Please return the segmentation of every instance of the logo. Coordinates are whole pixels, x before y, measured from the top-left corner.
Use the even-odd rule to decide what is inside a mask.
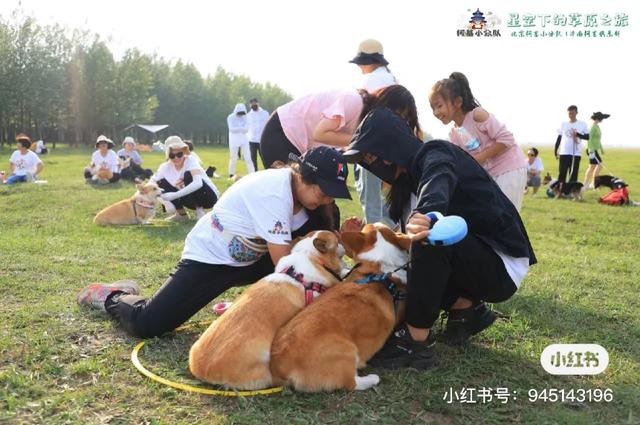
[[[211,217],[211,226],[215,229],[221,232],[224,231],[224,228],[216,214],[212,214]]]
[[[602,373],[607,368],[609,361],[608,351],[598,344],[551,344],[545,348],[541,354],[540,359],[541,364],[545,371],[553,375],[594,375]]]
[[[338,163],[337,166],[337,177],[339,180],[344,181],[345,179],[345,168],[343,163]]]
[[[276,235],[288,235],[289,233],[288,231],[284,229],[283,223],[279,220],[275,222],[273,229],[269,230],[268,233]]]
[[[458,22],[457,37],[501,37],[499,26],[501,23],[501,19],[491,11],[486,11],[486,13],[477,8],[474,12],[472,9],[467,9],[467,13],[461,16]]]

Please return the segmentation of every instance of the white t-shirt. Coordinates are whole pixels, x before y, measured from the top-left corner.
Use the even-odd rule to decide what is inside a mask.
[[[506,271],[511,278],[517,289],[521,286],[522,281],[528,272],[529,268],[529,257],[524,257],[518,258],[509,256],[499,251],[494,250],[496,253],[502,260],[505,266]]]
[[[578,143],[574,143],[572,135],[572,131],[574,128],[577,133],[586,134],[590,134],[586,123],[577,119],[575,123],[567,122],[563,122],[560,129],[558,130],[558,134],[562,136],[558,152],[559,155],[566,155],[581,156],[581,153],[584,148],[582,139],[578,138]]]
[[[542,161],[538,156],[531,164],[527,161],[527,171],[529,172],[534,171],[538,171],[540,174],[544,169],[544,167]]]
[[[150,181],[157,182],[164,179],[175,188],[178,181],[183,180],[185,172],[195,170],[200,170],[201,174],[200,175],[205,184],[212,188],[218,198],[221,196],[217,188],[206,174],[196,158],[192,154],[186,156],[182,168],[179,170],[176,169],[171,161],[167,161],[161,164],[155,174],[151,177]]]
[[[45,147],[45,144],[43,140],[38,140],[36,143],[36,148],[35,152],[38,154],[42,153],[42,151]]]
[[[25,155],[22,155],[20,151],[16,149],[13,153],[10,158],[10,162],[15,165],[14,175],[19,176],[23,176],[29,173],[33,174],[36,172],[36,168],[38,164],[43,163],[34,152],[29,150]]]
[[[265,170],[247,175],[230,187],[217,202],[212,210],[198,221],[186,238],[182,258],[209,264],[218,264],[234,266],[244,266],[252,264],[268,253],[267,243],[286,245],[291,241],[291,232],[298,229],[307,221],[308,217],[304,208],[294,216],[293,211],[294,205],[291,180],[293,170],[286,168]]]
[[[260,141],[262,132],[267,121],[269,117],[269,113],[265,110],[259,107],[257,111],[252,110],[251,109],[247,115],[248,123],[249,127],[248,138],[251,143],[259,143]]]
[[[97,150],[93,153],[91,159],[91,163],[100,168],[105,168],[109,169],[113,173],[119,173],[119,167],[118,158],[116,154],[113,150],[109,149],[106,156],[102,156],[101,151]]]

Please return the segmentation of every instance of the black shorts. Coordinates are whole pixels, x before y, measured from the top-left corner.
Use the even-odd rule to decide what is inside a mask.
[[[600,164],[602,161],[597,151],[592,154],[588,151],[587,150],[587,154],[589,155],[589,164],[596,165]]]

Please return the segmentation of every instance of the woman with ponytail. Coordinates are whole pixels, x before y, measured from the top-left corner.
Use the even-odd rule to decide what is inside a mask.
[[[454,125],[450,132],[449,138],[451,142],[459,146],[475,158],[491,176],[509,199],[519,211],[521,207],[523,198],[523,189],[526,185],[527,171],[524,154],[515,141],[513,134],[491,114],[482,108],[472,93],[466,76],[459,72],[454,72],[447,78],[439,81],[433,86],[429,99],[434,116],[446,125],[453,121]]]

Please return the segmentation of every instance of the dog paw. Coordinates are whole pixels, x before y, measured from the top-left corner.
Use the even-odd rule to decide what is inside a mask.
[[[374,374],[370,374],[362,377],[356,375],[355,379],[356,383],[356,390],[365,390],[371,388],[379,383],[380,379],[378,375]]]

